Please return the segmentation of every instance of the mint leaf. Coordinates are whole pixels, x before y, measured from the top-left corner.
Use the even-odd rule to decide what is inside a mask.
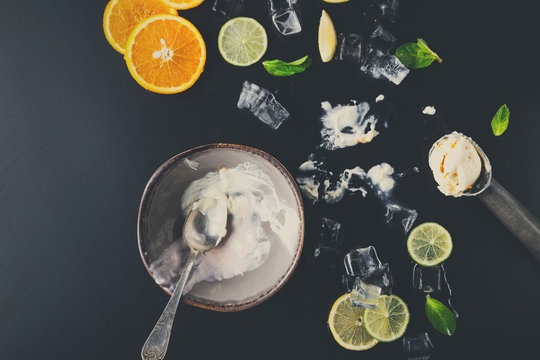
[[[297,73],[304,72],[311,64],[311,59],[309,56],[305,56],[293,62],[285,62],[281,60],[267,60],[262,63],[267,72],[275,76],[289,76]]]
[[[451,311],[443,304],[439,301],[432,298],[428,295],[426,298],[425,309],[427,317],[429,321],[433,326],[436,330],[445,335],[450,336],[455,332],[456,328],[456,319],[455,314]]]
[[[419,38],[416,43],[406,43],[400,46],[396,50],[396,57],[407,67],[411,69],[415,69],[424,68],[430,65],[432,62],[436,60],[440,63],[442,63],[442,59],[433,51],[429,48],[427,44],[424,40]]]
[[[510,113],[509,109],[505,103],[498,110],[491,121],[491,125],[493,132],[494,136],[499,136],[503,134],[506,130],[508,126],[509,122],[509,117]]]

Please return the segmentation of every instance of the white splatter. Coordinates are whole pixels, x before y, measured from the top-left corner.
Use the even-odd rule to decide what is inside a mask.
[[[198,170],[199,166],[200,166],[199,162],[195,161],[196,160],[191,160],[187,158],[185,158],[184,161],[190,168],[194,170]]]
[[[436,108],[433,106],[426,106],[425,108],[424,106],[422,113],[428,115],[435,115],[436,113]]]
[[[327,101],[320,103],[324,113],[320,119],[323,126],[321,130],[322,142],[321,146],[326,149],[331,150],[339,149],[354,146],[360,143],[369,143],[380,133],[375,129],[377,122],[377,118],[373,115],[368,115],[371,106],[366,102],[354,103],[350,105],[337,105],[334,107]]]

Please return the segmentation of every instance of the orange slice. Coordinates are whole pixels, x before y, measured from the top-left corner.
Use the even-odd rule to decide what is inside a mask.
[[[206,50],[204,40],[195,26],[187,20],[181,17],[166,15],[156,15],[144,21],[135,28],[127,41],[125,58],[130,73],[139,84],[148,90],[155,92],[168,94],[181,92],[192,86],[198,79],[204,68],[206,57]]]
[[[105,10],[103,20],[103,26],[106,38],[111,45],[118,51],[123,54],[125,53],[125,47],[128,37],[136,26],[144,20],[154,15],[162,14],[177,15],[177,10],[167,5],[162,0],[111,0],[108,4]]]
[[[160,0],[164,3],[168,5],[177,9],[181,9],[183,10],[192,8],[197,6],[201,4],[204,0]]]

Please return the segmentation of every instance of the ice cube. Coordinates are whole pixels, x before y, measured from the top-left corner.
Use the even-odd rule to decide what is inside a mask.
[[[399,4],[398,0],[372,0],[372,1],[364,13],[364,16],[368,19],[377,22],[383,21],[384,22],[394,23],[397,18],[399,8]]]
[[[416,210],[404,207],[394,203],[386,204],[386,210],[385,219],[386,223],[394,227],[404,231],[406,235],[411,229],[418,216],[418,212]]]
[[[392,295],[393,282],[393,278],[390,269],[389,264],[385,263],[380,267],[373,273],[365,279],[365,282],[369,284],[374,285],[381,288],[381,294],[388,295]]]
[[[269,93],[263,100],[254,114],[256,116],[263,122],[272,128],[272,129],[277,130],[282,123],[290,116],[289,112],[278,102],[273,94]]]
[[[343,244],[343,233],[342,224],[330,218],[322,217],[321,220],[320,237],[318,243],[319,247],[326,247],[335,249],[340,250]]]
[[[339,36],[338,44],[335,57],[336,60],[345,62],[357,64],[361,64],[364,62],[370,46],[369,42],[361,35],[352,33],[346,34],[341,33]]]
[[[215,14],[225,19],[229,19],[233,17],[239,10],[243,6],[244,0],[215,0],[213,5],[212,10]]]
[[[344,258],[344,263],[346,272],[348,275],[360,277],[360,278],[365,280],[381,267],[381,263],[377,255],[375,247],[371,246],[364,248],[354,249],[347,254]]]
[[[357,278],[357,277],[345,274],[342,274],[342,285],[345,290],[349,293],[354,289],[354,285]]]
[[[407,355],[409,360],[429,360],[433,345],[427,333],[423,333],[419,335],[414,337],[409,336],[403,338],[403,348]]]
[[[242,90],[237,105],[239,109],[245,108],[255,115],[263,122],[275,130],[289,117],[289,113],[276,99],[274,95],[270,91],[248,81],[244,81]]]
[[[380,287],[363,282],[360,278],[356,278],[354,285],[354,287],[351,292],[350,300],[353,307],[376,308],[378,304],[378,300],[381,294],[381,289]]]
[[[442,274],[442,270],[441,266],[425,267],[415,264],[413,271],[413,287],[417,290],[427,293],[440,292],[441,290]]]
[[[275,28],[283,35],[291,35],[299,33],[302,31],[302,27],[300,19],[298,6],[297,4],[297,0],[269,0],[270,14]]]
[[[322,217],[321,222],[320,233],[318,238],[315,243],[314,254],[313,252],[314,257],[319,263],[324,262],[330,267],[335,267],[336,261],[339,257],[343,244],[343,237],[342,224],[330,218]]]
[[[262,101],[263,97],[268,90],[262,88],[257,85],[247,81],[244,81],[242,89],[237,105],[240,110],[244,108],[252,112],[256,110]]]
[[[361,71],[375,79],[379,79],[383,78],[389,80],[398,86],[408,74],[410,70],[402,64],[396,56],[384,52],[374,47],[367,55],[366,61],[361,66]]]
[[[378,48],[382,50],[388,51],[392,51],[395,47],[397,39],[380,24],[373,32],[371,35],[371,42]]]

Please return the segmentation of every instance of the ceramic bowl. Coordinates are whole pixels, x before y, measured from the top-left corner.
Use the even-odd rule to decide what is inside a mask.
[[[213,144],[195,148],[175,156],[160,166],[150,179],[144,191],[140,204],[138,220],[138,245],[143,262],[150,275],[163,290],[170,294],[175,280],[168,281],[160,280],[153,274],[151,264],[159,259],[165,250],[181,238],[181,231],[185,219],[180,208],[180,200],[184,191],[191,182],[201,178],[209,172],[216,171],[223,166],[231,168],[243,163],[248,162],[255,165],[270,177],[275,187],[279,198],[291,208],[297,211],[300,222],[298,237],[292,247],[293,251],[285,251],[283,246],[272,246],[267,259],[261,266],[240,276],[220,281],[198,283],[183,298],[186,303],[200,307],[220,311],[237,311],[250,308],[263,302],[275,294],[289,279],[298,263],[303,245],[304,231],[304,220],[303,207],[300,192],[293,178],[283,165],[273,157],[262,151],[246,146],[231,144]],[[166,260],[164,269],[174,274],[181,274],[181,264]]]

